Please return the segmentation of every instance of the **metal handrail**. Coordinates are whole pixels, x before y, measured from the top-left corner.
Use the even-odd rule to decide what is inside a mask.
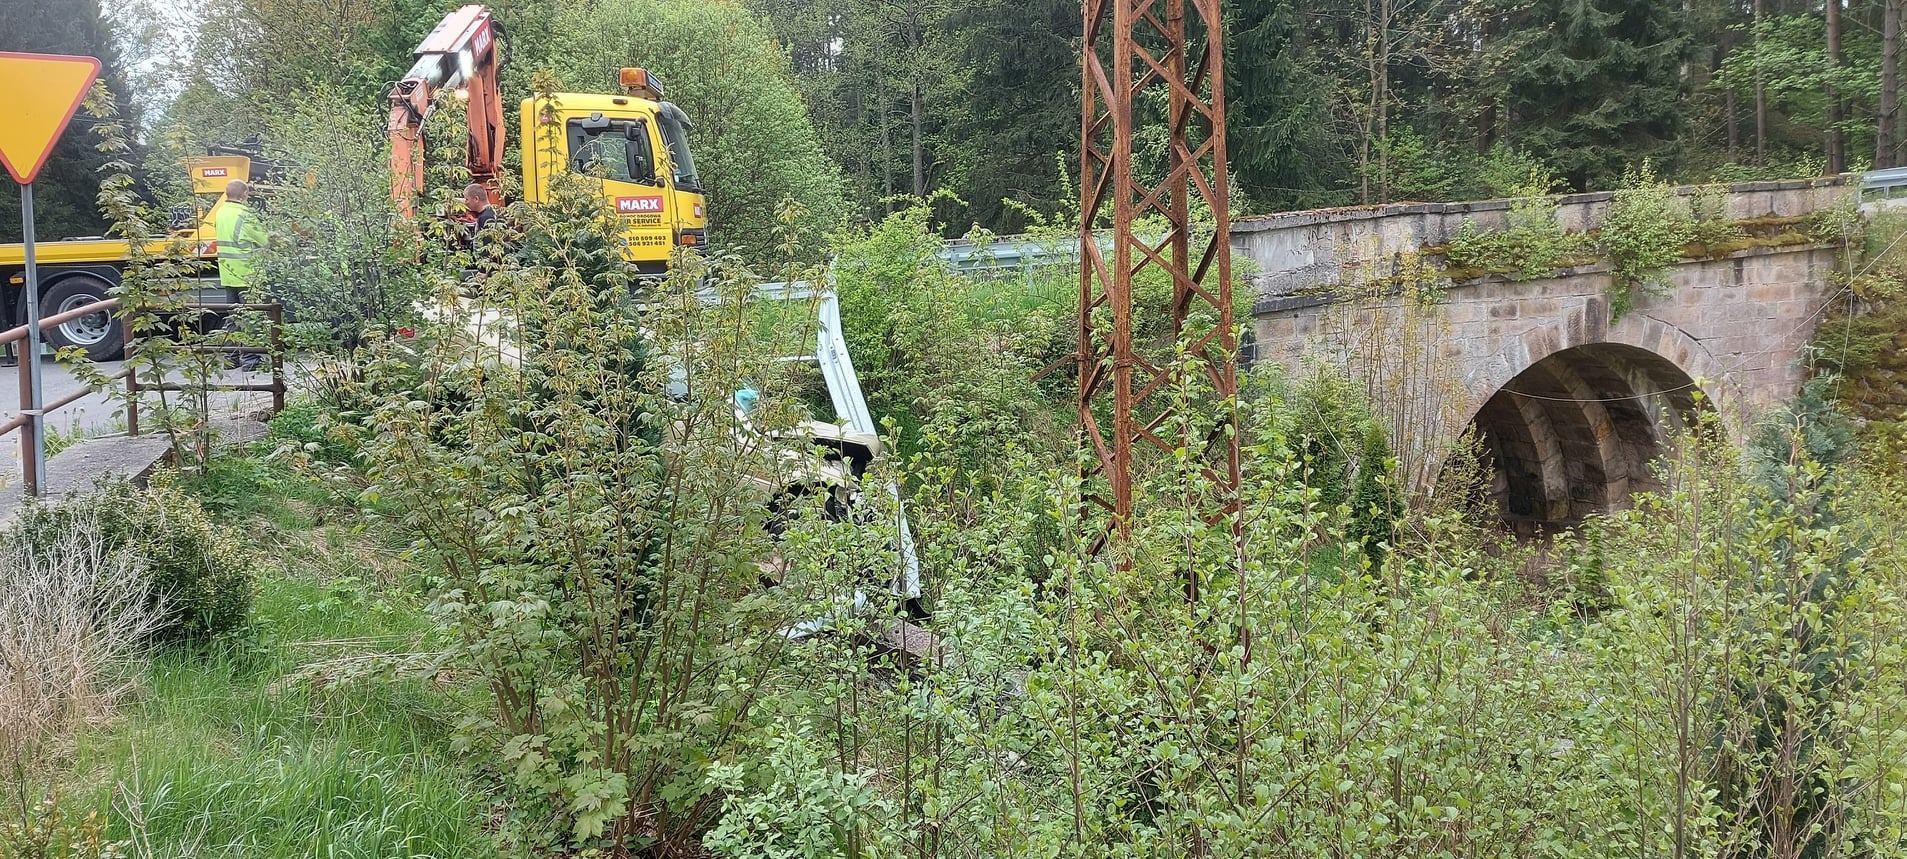
[[[0,424],[0,437],[21,429],[21,463],[27,495],[39,494],[37,457],[40,447],[35,436],[48,414],[100,389],[89,385],[35,409],[31,405],[35,399],[33,366],[40,356],[21,354],[19,362],[21,410]],[[214,311],[248,309],[264,311],[271,323],[270,346],[265,348],[202,346],[192,348],[238,354],[269,354],[273,381],[267,385],[209,385],[211,390],[272,392],[274,413],[284,410],[287,390],[284,373],[282,328],[283,320],[282,305],[274,303],[212,303],[191,305],[194,310]],[[127,385],[127,419],[129,435],[138,436],[139,393],[143,390],[182,391],[188,386],[168,382],[142,385],[132,367],[126,367],[106,378],[107,382],[125,381]],[[38,327],[43,332],[91,314],[118,310],[121,305],[119,298],[109,298],[41,319]],[[0,346],[28,341],[29,325],[22,324],[0,332]],[[133,354],[135,342],[129,331],[123,349],[129,357]]]
[[[270,392],[273,396],[273,413],[281,412],[285,407],[287,388],[284,375],[283,352],[283,309],[280,303],[195,303],[190,309],[208,311],[263,310],[270,321],[270,345],[266,348],[223,346],[196,346],[195,350],[241,354],[267,354],[271,360],[272,382],[264,385],[238,384],[204,385],[205,390],[248,392]],[[140,434],[138,416],[138,394],[143,391],[177,392],[199,387],[167,382],[148,384],[140,382],[136,374],[125,376],[128,384],[127,413],[128,435],[136,436]],[[135,342],[129,332],[125,349],[129,357],[133,352]]]
[[[110,298],[41,319],[39,328],[44,331],[93,313],[117,309],[121,300],[115,298]],[[27,338],[28,326],[23,324],[0,333],[0,345],[5,345]]]

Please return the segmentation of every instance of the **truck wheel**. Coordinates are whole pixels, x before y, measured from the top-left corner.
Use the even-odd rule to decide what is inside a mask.
[[[109,310],[86,315],[49,329],[44,337],[54,348],[81,347],[91,361],[106,361],[117,359],[121,354],[124,342],[124,332],[122,322]],[[88,275],[75,275],[60,280],[43,294],[41,305],[42,319],[107,299],[110,286],[102,280]]]

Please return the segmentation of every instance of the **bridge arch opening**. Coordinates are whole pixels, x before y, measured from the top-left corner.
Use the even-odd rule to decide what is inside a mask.
[[[1690,423],[1698,406],[1695,381],[1671,361],[1646,350],[1616,343],[1596,343],[1565,349],[1545,357],[1511,379],[1485,402],[1471,422],[1492,479],[1490,490],[1506,525],[1517,533],[1534,534],[1578,524],[1587,515],[1624,505],[1632,493],[1660,488],[1651,465]]]

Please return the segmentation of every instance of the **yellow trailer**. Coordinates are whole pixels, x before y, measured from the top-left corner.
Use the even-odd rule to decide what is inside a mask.
[[[224,204],[224,187],[232,179],[262,182],[262,165],[245,155],[225,154],[190,158],[188,164],[194,200],[173,213],[170,237],[147,239],[146,250],[149,254],[163,254],[173,241],[183,241],[188,255],[203,264],[193,286],[200,302],[236,302],[238,295],[219,286],[216,273],[214,220],[218,207]],[[123,271],[131,257],[128,241],[120,239],[90,237],[35,243],[41,312],[44,318],[109,298],[120,284]],[[52,347],[80,347],[94,360],[116,359],[124,346],[122,323],[107,312],[84,316],[49,330],[45,339]],[[0,244],[0,275],[8,286],[0,302],[0,327],[11,327],[25,322],[25,252],[22,243]]]

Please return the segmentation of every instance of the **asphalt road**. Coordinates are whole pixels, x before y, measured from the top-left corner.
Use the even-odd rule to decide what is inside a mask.
[[[90,437],[124,432],[126,427],[123,381],[118,383],[121,396],[113,397],[102,391],[88,394],[48,415],[45,420],[50,433]],[[86,388],[85,383],[70,369],[49,360],[42,364],[43,403]],[[255,410],[268,403],[269,393],[214,392],[211,399],[214,416]],[[20,370],[13,366],[0,367],[0,421],[9,418],[20,410]],[[21,433],[16,432],[0,437],[0,483],[10,483],[19,479]],[[220,376],[220,383],[266,384],[270,381],[270,373],[229,371]],[[118,373],[123,366],[121,362],[105,362],[94,366],[108,376]],[[142,417],[159,402],[157,394],[142,395]],[[170,393],[169,402],[178,403],[179,393]]]

